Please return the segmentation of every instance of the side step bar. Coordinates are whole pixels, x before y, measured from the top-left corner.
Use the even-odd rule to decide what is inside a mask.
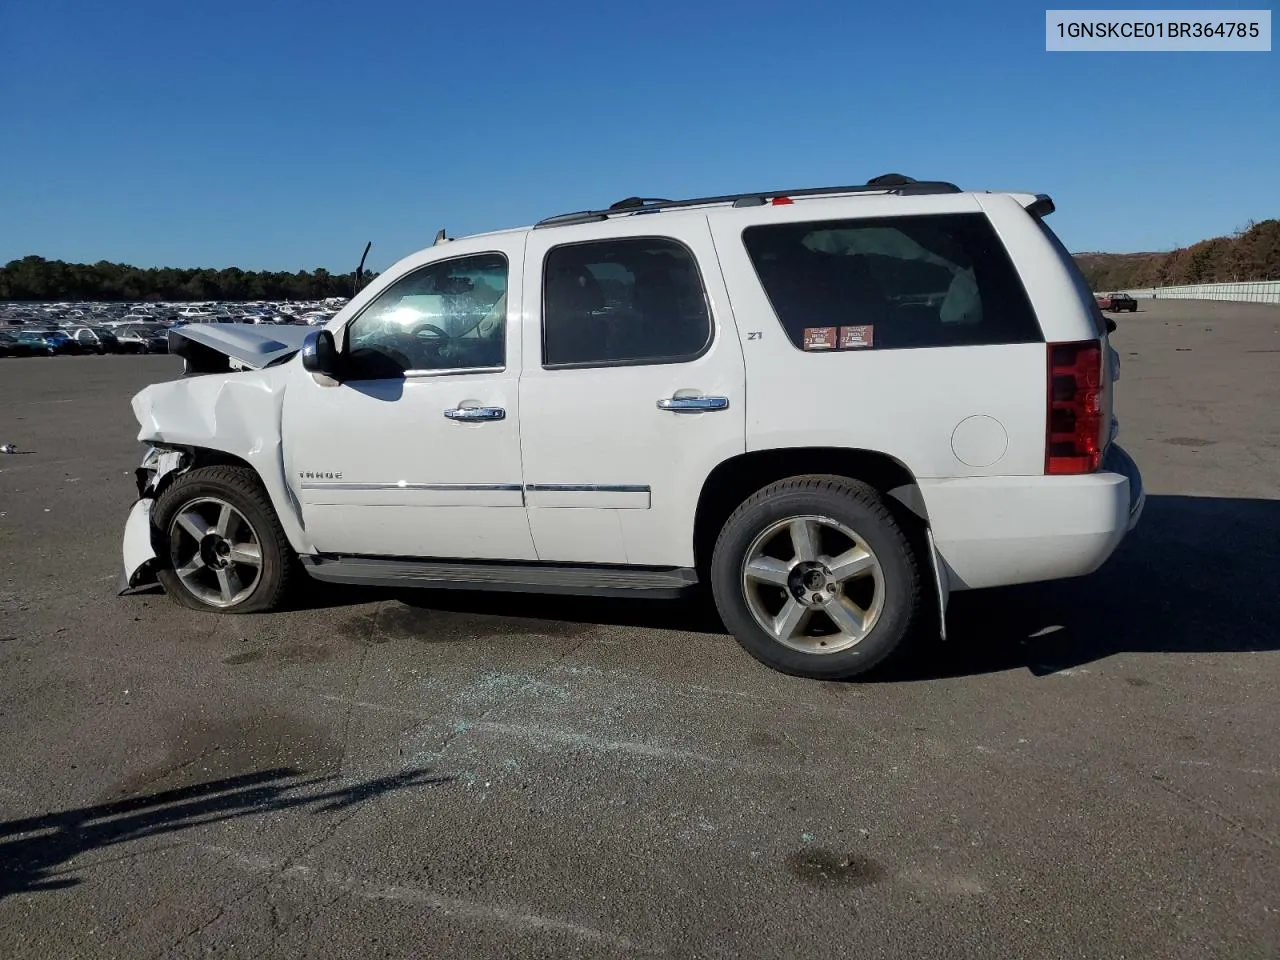
[[[668,568],[453,561],[426,561],[390,558],[321,555],[300,557],[306,570],[314,579],[326,582],[375,586],[547,593],[613,597],[678,598],[698,584],[696,572],[688,568]]]

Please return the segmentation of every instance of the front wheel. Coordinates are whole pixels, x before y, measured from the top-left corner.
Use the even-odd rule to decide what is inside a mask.
[[[270,500],[251,469],[232,466],[213,466],[195,469],[181,476],[158,498],[153,511],[161,566],[156,575],[167,593],[176,603],[197,610],[226,613],[265,612],[278,606],[286,592],[295,560]]]
[[[867,484],[834,475],[787,478],[763,488],[738,507],[721,530],[712,558],[711,577],[713,594],[722,619],[740,644],[759,661],[781,672],[809,678],[846,679],[865,673],[885,661],[911,633],[926,603],[915,550],[881,496]]]

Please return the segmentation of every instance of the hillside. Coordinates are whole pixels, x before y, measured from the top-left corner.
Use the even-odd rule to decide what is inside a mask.
[[[1082,253],[1073,255],[1093,289],[1100,292],[1126,288],[1259,280],[1280,280],[1280,220],[1270,219],[1253,224],[1247,229],[1231,236],[1214,238],[1168,252],[1114,254],[1106,253]]]
[[[0,266],[0,300],[200,300],[313,299],[332,296],[350,296],[354,287],[354,275],[336,275],[319,268],[312,272],[248,272],[235,268],[219,270],[158,268],[141,269],[117,263],[75,264],[31,256]],[[1256,280],[1280,280],[1280,219],[1267,219],[1231,236],[1214,238],[1168,252],[1122,253],[1079,253],[1073,255],[1093,289],[1098,292],[1141,287]]]

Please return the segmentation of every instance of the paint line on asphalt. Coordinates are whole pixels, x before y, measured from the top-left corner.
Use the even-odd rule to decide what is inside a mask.
[[[327,885],[364,900],[393,902],[437,911],[453,917],[482,922],[492,922],[515,928],[562,934],[584,941],[651,955],[662,954],[666,951],[643,946],[630,939],[583,924],[522,909],[505,907],[476,900],[446,896],[422,887],[396,884],[377,884],[333,870],[284,862],[219,845],[201,844],[200,848],[222,855],[227,863],[254,872],[277,872],[281,880],[293,877],[318,879]]]

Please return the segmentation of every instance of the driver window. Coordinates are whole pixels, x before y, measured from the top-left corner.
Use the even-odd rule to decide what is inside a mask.
[[[352,379],[392,378],[415,372],[504,367],[505,347],[508,265],[504,254],[488,253],[433,263],[404,276],[383,291],[347,328],[346,352]]]

